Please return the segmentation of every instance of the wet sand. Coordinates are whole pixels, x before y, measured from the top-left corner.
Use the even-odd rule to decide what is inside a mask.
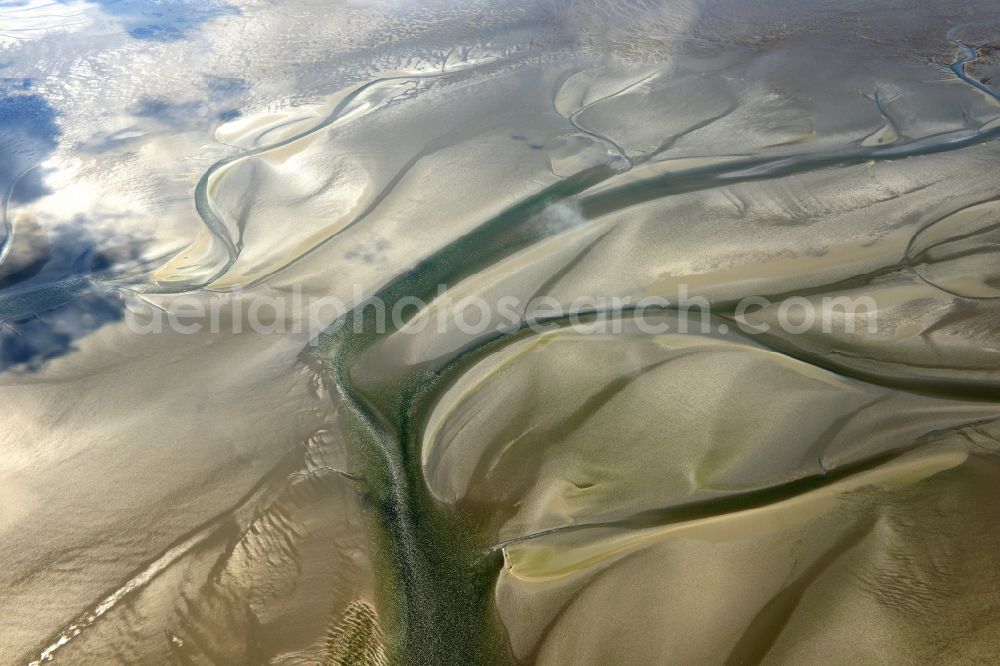
[[[0,9],[5,82],[0,103],[3,203],[0,298],[0,663],[242,664],[983,663],[993,659],[999,611],[996,520],[1000,394],[996,198],[1000,26],[991,3],[923,7],[911,2],[552,2],[303,2],[122,9],[111,3],[23,3]],[[517,305],[503,330],[428,326],[462,298]],[[215,327],[138,332],[136,326],[193,304],[215,315]],[[842,308],[804,325],[800,313],[836,298],[873,303],[874,323]],[[320,322],[306,304],[321,297],[358,306]],[[679,291],[711,308],[711,316],[679,306]],[[550,302],[539,327],[527,304]],[[400,316],[379,317],[369,297]]]

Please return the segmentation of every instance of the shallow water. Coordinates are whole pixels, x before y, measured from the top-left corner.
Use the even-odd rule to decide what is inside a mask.
[[[911,2],[570,1],[480,2],[43,2],[0,3],[0,182],[4,195],[0,293],[0,662],[261,664],[504,663],[979,663],[993,659],[999,610],[996,519],[1000,401],[998,201],[1000,28],[992,2],[924,7]]]

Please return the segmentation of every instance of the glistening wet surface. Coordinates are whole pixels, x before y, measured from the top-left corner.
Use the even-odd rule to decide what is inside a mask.
[[[1000,613],[997,516],[1000,470],[1000,197],[996,175],[1000,160],[1000,25],[994,3],[825,2],[693,0],[355,1],[112,2],[20,0],[0,4],[0,405],[0,663],[244,664],[991,663]]]

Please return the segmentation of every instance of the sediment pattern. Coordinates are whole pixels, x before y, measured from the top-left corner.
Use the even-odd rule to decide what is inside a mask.
[[[678,2],[354,3],[327,11],[306,2],[206,15],[190,35],[156,42],[161,54],[214,53],[220,58],[191,100],[131,107],[98,133],[78,105],[61,108],[64,137],[25,144],[3,201],[4,243],[0,248],[0,321],[27,340],[5,357],[0,391],[24,424],[8,430],[10,517],[0,521],[10,540],[0,617],[20,616],[0,638],[0,661],[93,663],[464,664],[749,663],[980,663],[993,659],[1000,612],[996,482],[1000,475],[1000,190],[1000,97],[993,82],[1000,31],[991,3],[924,8],[905,3]],[[137,335],[118,303],[151,318],[181,298],[217,304],[223,330]],[[111,221],[86,228],[87,258],[67,263],[71,210],[67,192],[116,193],[99,209]],[[437,326],[464,298],[508,315],[501,327]],[[339,298],[353,306],[322,321],[292,296]],[[265,298],[267,303],[273,335],[232,327]],[[221,55],[239,33],[263,54],[251,66]],[[87,66],[114,68],[136,54],[125,41]],[[89,31],[30,13],[32,30]],[[48,150],[47,191],[27,192]],[[277,24],[302,37],[270,43]]]

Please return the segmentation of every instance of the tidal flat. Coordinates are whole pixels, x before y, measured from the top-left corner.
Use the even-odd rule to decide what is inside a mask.
[[[923,3],[912,0],[472,0],[6,0],[0,12],[0,664],[548,665],[663,664],[993,664],[1000,631],[1000,50],[1000,14],[994,1]]]

